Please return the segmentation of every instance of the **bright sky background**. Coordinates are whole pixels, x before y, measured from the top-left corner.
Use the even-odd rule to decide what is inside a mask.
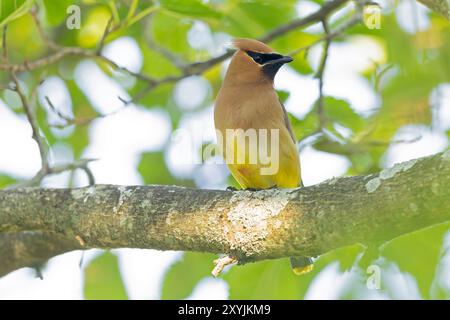
[[[105,183],[129,185],[143,183],[137,169],[140,154],[145,151],[158,150],[169,143],[166,155],[170,170],[178,177],[194,177],[197,185],[204,188],[225,188],[226,169],[223,165],[211,164],[201,166],[192,163],[196,154],[183,139],[184,135],[178,131],[173,135],[168,113],[161,107],[149,110],[137,104],[110,116],[94,121],[90,128],[90,144],[82,156],[101,159],[91,165],[97,183]],[[356,73],[371,67],[373,61],[384,61],[384,50],[378,43],[367,37],[355,37],[346,44],[332,44],[325,76],[325,94],[347,99],[358,113],[367,114],[381,102],[367,81]],[[0,279],[0,299],[24,298],[29,299],[82,299],[83,270],[78,267],[82,252],[76,251],[53,258],[43,272],[44,280],[36,279],[31,269],[20,269]],[[19,178],[30,178],[39,169],[40,161],[38,149],[31,137],[31,130],[25,118],[15,115],[3,102],[15,98],[6,91],[0,98],[0,171]],[[181,256],[181,252],[161,252],[152,250],[123,249],[112,251],[119,255],[121,270],[130,299],[159,299],[162,277],[168,266]],[[423,137],[415,143],[391,145],[381,165],[390,166],[394,163],[435,153],[444,150],[449,143],[443,131],[450,129],[450,83],[439,87],[443,98],[441,107],[435,117],[436,128],[430,130],[420,126],[403,127],[397,134],[400,140],[420,133]],[[109,113],[121,107],[121,103],[116,97],[129,97],[119,84],[133,83],[134,79],[111,79],[91,61],[81,61],[76,70],[76,81],[98,112]],[[189,132],[200,132],[191,142],[195,144],[203,139],[214,140],[214,127],[211,107],[201,111],[192,111],[207,94],[209,89],[206,81],[200,77],[191,77],[178,83],[175,93],[175,98],[186,112],[181,122],[181,127]],[[291,92],[285,107],[291,112],[300,116],[308,112],[318,95],[317,82],[310,76],[301,76],[284,66],[276,77],[276,87]],[[341,156],[315,151],[309,146],[301,151],[302,177],[307,186],[345,173],[349,165],[348,160]],[[337,265],[331,264],[316,277],[306,295],[310,299],[334,299],[343,290],[349,275],[340,276]],[[134,39],[122,37],[104,47],[104,53],[119,64],[138,72],[142,65],[142,56]],[[46,80],[39,93],[42,102],[47,94],[57,108],[68,114],[72,113],[71,101],[63,81],[55,76]],[[229,38],[225,35],[212,36],[206,24],[198,23],[191,30],[189,39],[193,47],[208,48],[218,54]],[[223,280],[208,278],[198,284],[190,298],[195,299],[227,299],[227,285]],[[418,22],[414,27],[410,22],[413,18],[410,0],[400,1],[398,21],[409,32],[428,27],[429,22],[425,14],[426,8],[416,3]],[[419,294],[414,279],[405,273],[389,280],[399,288],[399,298],[418,298]],[[59,145],[52,149],[52,162],[57,163],[72,161],[73,157],[70,148],[64,145]],[[70,177],[67,173],[46,178],[44,185],[50,187],[63,187]],[[316,4],[303,0],[298,7],[299,15],[303,16],[316,9]],[[318,45],[310,53],[312,67],[317,67],[321,49]],[[84,253],[83,267],[101,250],[90,250]],[[86,185],[86,179],[81,172],[76,175],[77,185]],[[368,293],[367,298],[385,298],[376,291]],[[57,132],[63,135],[70,133],[71,128]],[[399,271],[393,266],[387,277]],[[53,123],[59,119],[52,117],[47,120]]]

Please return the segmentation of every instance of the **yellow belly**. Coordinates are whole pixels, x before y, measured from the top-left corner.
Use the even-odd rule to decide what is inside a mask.
[[[234,178],[235,178],[242,188],[252,188],[265,189],[273,187],[288,188],[294,188],[301,185],[300,163],[297,149],[289,133],[285,128],[279,131],[279,138],[277,148],[266,147],[262,144],[263,148],[269,149],[269,157],[261,157],[259,153],[260,143],[251,147],[246,140],[244,144],[242,140],[234,138],[225,139],[225,158],[229,169]],[[226,155],[230,155],[230,152],[234,152],[232,157],[227,158]],[[273,156],[272,151],[277,152],[278,156]]]

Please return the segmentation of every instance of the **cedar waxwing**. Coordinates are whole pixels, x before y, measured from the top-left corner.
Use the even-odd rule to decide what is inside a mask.
[[[271,48],[259,41],[251,39],[235,39],[233,44],[237,50],[232,58],[216,100],[214,112],[214,118],[219,147],[230,171],[242,188],[247,189],[265,189],[274,187],[285,188],[294,188],[302,186],[299,157],[295,139],[287,113],[276,92],[273,85],[275,75],[283,64],[291,62],[293,58],[275,53]],[[291,258],[291,263],[294,273],[299,274],[309,272],[313,266],[311,258],[303,257]]]

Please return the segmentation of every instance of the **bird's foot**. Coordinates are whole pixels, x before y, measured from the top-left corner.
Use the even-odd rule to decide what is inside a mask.
[[[269,190],[278,188],[277,185],[273,185],[273,186],[266,188],[246,188],[242,190],[250,191],[254,191]]]
[[[226,266],[237,263],[239,261],[235,258],[230,256],[223,256],[213,261],[215,265],[215,266],[211,273],[214,277],[218,277],[218,276],[223,270]]]
[[[226,189],[226,191],[259,191],[264,189],[258,188],[248,188],[238,189],[232,186],[228,186]]]
[[[264,189],[260,188],[254,188],[251,187],[247,188],[241,190],[248,191],[260,191]]]
[[[274,189],[278,188],[277,185],[274,185],[268,188],[256,188],[250,187],[248,188],[238,189],[232,186],[229,186],[225,189],[228,191],[256,191],[267,190]]]

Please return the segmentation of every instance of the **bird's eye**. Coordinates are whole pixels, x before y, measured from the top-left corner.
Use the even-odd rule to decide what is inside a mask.
[[[263,56],[259,53],[251,51],[247,51],[246,53],[257,63],[259,64],[263,64],[264,60]]]
[[[261,56],[259,55],[255,55],[257,56],[253,57],[254,61],[258,63],[262,63],[263,60]]]

